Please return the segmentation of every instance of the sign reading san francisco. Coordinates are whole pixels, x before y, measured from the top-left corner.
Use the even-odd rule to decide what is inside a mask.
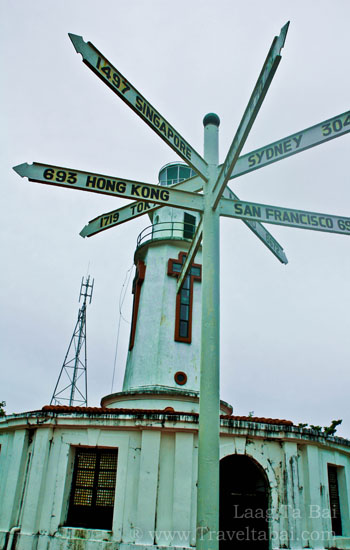
[[[220,214],[224,216],[279,225],[313,230],[334,233],[350,235],[350,218],[346,217],[319,213],[261,204],[227,199],[221,199],[220,204]]]

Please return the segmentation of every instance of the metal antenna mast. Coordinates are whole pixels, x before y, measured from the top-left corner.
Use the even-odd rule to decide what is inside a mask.
[[[84,283],[84,276],[82,279],[79,298],[79,303],[83,296],[83,302],[82,306],[79,310],[77,322],[57,381],[51,400],[50,404],[57,405],[74,405],[87,406],[87,364],[86,341],[86,316],[87,298],[91,304],[94,283],[94,279],[90,285],[90,276],[88,276]]]

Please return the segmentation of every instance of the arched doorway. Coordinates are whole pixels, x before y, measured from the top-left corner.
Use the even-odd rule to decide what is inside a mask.
[[[230,455],[220,460],[220,550],[226,550],[234,548],[238,550],[269,550],[268,514],[269,502],[269,487],[267,477],[261,467],[252,459],[245,455]]]

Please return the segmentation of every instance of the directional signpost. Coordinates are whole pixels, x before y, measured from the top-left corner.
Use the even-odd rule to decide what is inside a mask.
[[[193,210],[202,211],[203,207],[203,198],[201,195],[180,190],[162,187],[155,185],[117,178],[109,176],[37,163],[31,165],[24,163],[13,168],[19,175],[27,177],[32,181],[98,193],[131,199],[139,198],[141,200],[146,199],[164,205]]]
[[[82,55],[84,63],[125,102],[187,163],[202,177],[207,180],[207,164],[203,159],[192,147],[166,120],[126,79],[90,42],[85,43],[82,37],[72,34],[68,34],[77,52]]]
[[[103,214],[93,219],[84,227],[80,233],[81,237],[90,237],[100,232],[150,212],[157,210],[161,206],[148,202],[136,201],[124,207]],[[266,229],[263,225],[258,222],[253,222],[244,219],[242,220],[270,250],[279,260],[283,264],[289,263],[282,247]],[[169,188],[179,189],[189,191],[198,191],[202,189],[202,180],[196,176],[181,183],[173,185]],[[227,186],[223,193],[223,197],[239,199]],[[198,235],[199,245],[203,234]]]
[[[350,132],[350,110],[313,126],[286,137],[239,157],[229,179],[231,180],[268,165],[296,154]],[[104,214],[90,221],[88,225],[83,228],[80,235],[89,237],[105,229],[121,224],[130,219],[159,208],[158,204],[151,207],[150,203],[145,203],[143,208],[139,200],[138,202],[120,209]],[[248,220],[243,220],[278,258],[283,264],[287,262],[283,249],[260,223],[251,224]],[[203,180],[197,176],[178,184],[173,187],[195,192],[200,191],[203,186]],[[226,186],[223,193],[223,197],[239,200],[237,196]],[[113,213],[121,213],[113,220]],[[222,165],[218,165],[220,170]]]
[[[14,168],[18,174],[32,181],[135,200],[125,206],[101,215],[90,221],[81,232],[81,236],[90,236],[155,210],[165,205],[200,212],[202,217],[197,229],[178,280],[177,291],[179,291],[199,247],[203,243],[201,366],[198,462],[197,527],[197,550],[217,549],[219,524],[219,359],[219,279],[219,221],[221,216],[241,219],[283,264],[288,262],[283,249],[261,223],[267,223],[326,232],[350,235],[350,217],[318,213],[242,201],[227,186],[228,181],[350,132],[350,111],[342,114],[243,155],[239,156],[281,59],[280,52],[284,45],[289,22],[274,39],[261,72],[224,163],[218,165],[218,139],[219,117],[211,113],[204,117],[204,159],[90,42],[86,43],[80,36],[69,34],[77,52],[82,55],[84,63],[153,129],[198,175],[173,186],[167,187],[38,163],[18,165]]]

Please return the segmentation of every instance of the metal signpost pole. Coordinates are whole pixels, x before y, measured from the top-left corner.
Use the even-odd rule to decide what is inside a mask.
[[[217,536],[219,528],[219,415],[220,407],[219,386],[220,346],[220,302],[219,279],[220,253],[219,231],[220,213],[212,209],[212,194],[214,185],[217,178],[218,152],[218,129],[220,121],[218,116],[214,114],[204,116],[204,157],[208,164],[209,180],[204,186],[203,241],[202,319],[201,340],[200,410],[199,415],[198,468],[197,517],[197,550],[216,550],[218,546]]]

